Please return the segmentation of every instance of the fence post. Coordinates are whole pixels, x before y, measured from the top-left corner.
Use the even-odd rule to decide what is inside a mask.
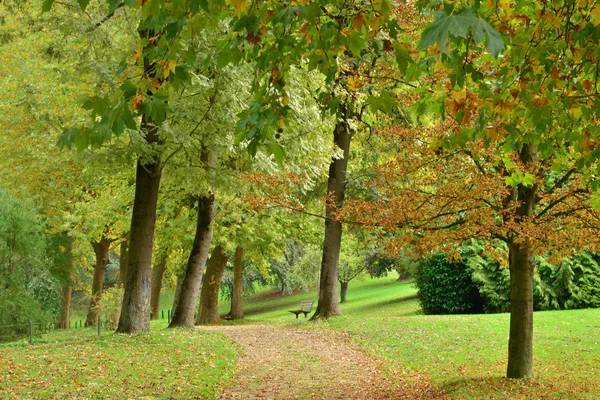
[[[100,336],[101,332],[101,318],[102,317],[98,316],[98,321],[97,325],[98,329],[98,336]]]
[[[161,319],[164,319],[164,310],[165,309],[161,310]]]
[[[171,322],[172,314],[171,315],[171,311],[169,308],[167,315],[168,313],[168,324],[172,323]]]
[[[30,342],[30,345],[33,345],[33,326],[31,320],[29,323]]]

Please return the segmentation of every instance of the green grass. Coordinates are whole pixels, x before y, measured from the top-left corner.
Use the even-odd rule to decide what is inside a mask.
[[[99,337],[94,327],[77,330],[57,331],[36,339],[36,345],[30,346],[26,341],[22,341],[0,346],[0,399],[72,398],[91,399],[120,398],[151,399],[169,398],[192,399],[216,399],[228,383],[235,365],[235,350],[230,341],[221,334],[197,330],[163,329],[167,322],[157,321],[152,324],[153,331],[133,336],[104,333]]]
[[[350,285],[347,303],[340,305],[344,316],[315,324],[306,322],[301,316],[299,322],[286,310],[294,308],[304,299],[316,299],[316,292],[284,297],[249,299],[246,305],[246,323],[259,322],[296,325],[310,329],[336,329],[348,332],[356,343],[384,361],[385,369],[391,376],[408,377],[418,372],[426,375],[436,386],[444,389],[449,396],[464,399],[500,398],[600,399],[600,309],[545,312],[535,312],[534,366],[536,377],[530,380],[509,380],[504,378],[507,359],[509,314],[433,316],[422,315],[416,296],[416,290],[411,282],[397,282],[391,277]]]
[[[536,377],[528,380],[505,380],[509,323],[509,314],[436,316],[423,315],[416,299],[416,290],[411,282],[396,282],[394,277],[350,283],[348,302],[340,305],[344,316],[314,323],[302,317],[297,320],[288,310],[296,308],[302,299],[317,299],[316,291],[286,297],[264,292],[245,300],[246,319],[241,322],[222,323],[268,323],[307,329],[324,330],[333,329],[347,332],[354,342],[382,361],[383,370],[400,383],[417,375],[429,380],[450,397],[464,399],[600,399],[600,309],[546,312],[535,312],[534,366]],[[228,339],[217,333],[193,330],[165,330],[166,320],[152,321],[152,332],[130,337],[103,331],[99,338],[94,328],[74,329],[36,337],[36,346],[29,346],[25,340],[0,346],[0,398],[218,398],[223,387],[228,385],[233,372],[236,350]],[[168,292],[161,297],[161,309],[170,309],[173,294]],[[229,303],[221,302],[220,308],[223,314],[229,312]]]

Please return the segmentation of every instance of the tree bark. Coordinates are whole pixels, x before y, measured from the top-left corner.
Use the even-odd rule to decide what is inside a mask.
[[[220,319],[218,311],[219,290],[224,270],[225,270],[229,257],[224,252],[222,245],[217,245],[212,252],[211,257],[207,264],[206,272],[203,277],[200,304],[200,308],[196,324],[208,324],[218,322]]]
[[[70,309],[72,290],[72,286],[68,285],[63,286],[61,293],[60,310],[59,316],[56,325],[58,329],[68,329],[70,326]]]
[[[198,198],[198,213],[195,237],[188,261],[178,300],[177,307],[174,311],[170,327],[194,327],[194,316],[201,284],[208,255],[212,241],[213,233],[214,208],[215,200],[214,193],[207,196]]]
[[[66,329],[70,328],[70,312],[72,293],[73,254],[72,252],[73,238],[66,233],[63,233],[65,239],[64,262],[65,262],[64,269],[64,274],[61,280],[63,285],[61,292],[59,316],[56,325],[57,329]]]
[[[233,292],[232,298],[230,315],[232,320],[239,319],[244,319],[243,306],[243,261],[244,249],[238,246],[236,249],[234,259],[234,269]]]
[[[338,268],[342,234],[342,222],[335,220],[335,213],[342,204],[344,199],[346,182],[346,176],[352,132],[347,121],[347,106],[341,105],[341,117],[335,128],[334,135],[334,144],[343,151],[343,157],[339,159],[333,159],[330,165],[327,190],[328,196],[326,204],[326,213],[324,242],[321,269],[318,303],[317,309],[311,318],[313,320],[341,315],[338,302]]]
[[[340,303],[345,303],[346,301],[347,295],[347,291],[349,282],[340,282],[341,290],[340,299]]]
[[[136,186],[130,233],[129,251],[127,269],[127,276],[124,286],[124,295],[117,333],[136,333],[140,331],[149,331],[150,327],[150,277],[152,261],[152,252],[158,194],[161,174],[159,162],[143,165],[138,160],[136,175]]]
[[[171,310],[171,315],[175,314],[178,307],[181,290],[183,282],[185,278],[185,272],[183,272],[183,273],[179,275],[177,280],[176,287],[173,299],[173,302]]]
[[[510,274],[510,328],[507,373],[507,378],[526,378],[533,377],[533,277],[534,272],[533,255],[531,245],[526,237],[520,238],[516,232],[508,240],[509,252]],[[537,192],[538,188],[536,184],[529,186],[519,184],[512,192],[510,197],[512,201],[516,201],[516,206],[513,218],[517,224],[523,223],[533,217],[537,200]],[[534,167],[537,163],[537,146],[530,144],[525,144],[520,154],[520,159],[526,167]]]
[[[190,328],[194,326],[194,317],[203,276],[213,236],[215,197],[214,192],[211,191],[205,196],[198,197],[196,230],[195,236],[188,260],[187,265],[182,278],[181,285],[176,302],[178,306],[173,308],[172,320],[169,327],[186,327]],[[211,152],[208,148],[203,147],[201,159],[205,166],[205,170],[210,174],[212,168],[216,167],[217,156],[216,152]]]
[[[103,282],[106,269],[109,262],[109,248],[111,241],[103,235],[99,242],[91,242],[96,258],[94,271],[91,296],[85,326],[96,326],[100,312],[100,305],[103,288]]]
[[[159,308],[160,302],[160,296],[162,285],[162,281],[164,273],[166,269],[168,256],[169,255],[165,254],[160,257],[158,264],[157,262],[152,269],[151,284],[151,319],[158,319]]]
[[[533,278],[534,272],[533,255],[530,248],[526,245],[511,244],[509,248],[510,258],[510,329],[507,374],[507,378],[524,378],[533,377]]]
[[[130,334],[150,330],[150,277],[152,261],[152,253],[158,195],[162,170],[159,155],[155,155],[148,161],[139,157],[137,163],[135,193],[130,232],[126,279],[122,307],[117,332]],[[149,115],[143,114],[140,128],[149,147],[162,144],[158,131],[159,127],[157,122]],[[145,56],[143,60],[144,68],[143,74],[148,80],[152,79],[161,85],[164,78],[158,74],[159,67]],[[140,38],[147,38],[157,35],[154,31],[139,31]],[[147,54],[158,40],[149,43],[142,53]],[[149,88],[147,94],[150,98],[154,95]]]
[[[127,272],[128,249],[128,243],[129,241],[127,237],[120,245],[119,274],[118,284],[123,285],[126,280]]]

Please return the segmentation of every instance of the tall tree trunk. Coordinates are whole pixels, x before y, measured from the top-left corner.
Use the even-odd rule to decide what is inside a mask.
[[[340,299],[340,303],[342,303],[346,302],[347,295],[347,291],[349,282],[340,282],[341,290]]]
[[[61,292],[60,305],[60,309],[58,319],[56,325],[57,329],[68,329],[70,326],[70,315],[72,292],[72,276],[74,268],[72,246],[73,248],[73,238],[66,233],[60,234],[64,241],[60,240],[64,245],[64,268],[61,281],[63,285]]]
[[[127,271],[128,249],[129,241],[128,236],[120,245],[119,271],[119,275],[118,282],[119,285],[124,285],[127,275]]]
[[[340,221],[335,220],[335,213],[342,204],[344,199],[345,192],[347,165],[348,165],[350,144],[352,135],[351,129],[347,121],[347,106],[341,105],[341,116],[335,128],[334,135],[334,144],[343,151],[343,157],[339,159],[333,159],[330,165],[327,189],[328,197],[326,204],[326,213],[324,242],[320,278],[318,305],[316,310],[311,319],[328,318],[334,316],[341,315],[338,302],[338,268],[342,234],[342,225]]]
[[[218,322],[220,319],[218,311],[219,290],[223,274],[229,258],[225,253],[222,245],[217,245],[212,252],[211,257],[207,264],[206,272],[203,277],[200,304],[200,308],[197,320],[197,324],[208,324]]]
[[[166,270],[168,254],[165,254],[161,256],[158,263],[154,265],[152,269],[151,286],[151,319],[158,319],[159,308],[160,302],[160,296],[162,285],[162,281],[165,270]]]
[[[70,309],[72,290],[72,286],[68,285],[64,285],[61,292],[60,306],[60,310],[58,318],[56,325],[58,329],[68,329],[70,324]]]
[[[140,331],[149,331],[150,316],[151,272],[153,240],[156,216],[156,211],[161,172],[159,162],[143,165],[138,160],[136,175],[136,186],[130,233],[129,251],[127,269],[127,276],[124,286],[124,295],[117,333],[136,333]]]
[[[239,246],[236,249],[234,259],[234,268],[233,291],[230,315],[232,319],[240,319],[244,318],[243,307],[243,261],[244,249]]]
[[[179,275],[177,280],[176,287],[173,299],[173,302],[171,310],[172,315],[174,315],[175,314],[179,304],[180,295],[183,282],[185,278],[185,272],[183,272],[183,273]]]
[[[524,378],[533,377],[533,279],[534,269],[532,248],[526,237],[520,239],[516,232],[509,240],[510,284],[510,328],[507,373],[507,378]],[[537,200],[537,185],[527,186],[520,183],[512,193],[512,199],[517,201],[514,217],[515,223],[522,223],[533,217]],[[520,154],[520,159],[526,167],[534,167],[537,163],[537,145],[525,144]]]
[[[86,326],[93,326],[97,325],[98,317],[100,313],[100,304],[103,288],[103,282],[106,269],[109,262],[109,248],[111,241],[103,235],[99,242],[91,242],[96,258],[93,279],[91,296],[86,321]]]
[[[510,258],[510,327],[507,378],[522,378],[533,377],[533,278],[534,272],[533,255],[528,245],[511,244],[509,248]]]
[[[137,162],[135,194],[130,231],[129,248],[127,267],[127,274],[121,311],[117,332],[130,334],[150,330],[150,277],[152,261],[152,253],[158,195],[162,170],[159,155],[153,155],[150,160],[139,158]],[[158,131],[159,127],[156,121],[148,115],[143,114],[140,128],[149,147],[162,144]],[[163,80],[162,75],[158,75],[159,67],[147,57],[143,58],[144,69],[143,74],[146,79],[162,84]],[[149,42],[142,54],[149,54],[159,40]],[[139,36],[144,39],[158,35],[150,31],[140,31]],[[148,88],[147,96],[152,98],[153,92]]]
[[[182,282],[180,291],[177,302],[177,308],[173,310],[173,316],[171,322],[170,327],[188,327],[190,328],[194,326],[194,317],[203,276],[213,236],[215,197],[214,193],[211,192],[205,196],[198,197],[196,232],[194,240]],[[204,147],[201,156],[201,160],[205,165],[206,171],[210,173],[211,169],[215,167],[217,159],[217,154]]]

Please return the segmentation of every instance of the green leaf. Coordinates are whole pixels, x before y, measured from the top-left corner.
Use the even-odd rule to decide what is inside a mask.
[[[273,154],[274,158],[277,163],[281,165],[283,163],[285,156],[284,150],[280,144],[276,142],[270,142],[268,145],[268,149],[271,154]]]
[[[43,4],[42,5],[42,11],[45,12],[49,12],[52,7],[55,1],[56,0],[44,0]]]
[[[84,12],[89,4],[90,0],[77,0],[78,3]]]
[[[423,32],[418,48],[421,50],[429,47],[437,43],[438,49],[442,52],[448,54],[450,53],[447,43],[450,36],[463,38],[467,37],[471,25],[477,17],[470,8],[465,8],[457,14],[449,14],[445,11],[438,11],[433,13],[436,17],[435,21],[427,26]]]
[[[486,38],[486,48],[493,56],[497,58],[500,53],[505,47],[504,42],[500,33],[495,29],[486,21],[482,18],[478,17],[477,21],[475,21],[471,27],[471,31],[476,42],[477,43],[482,43]]]
[[[111,0],[109,4],[109,8],[108,12],[109,14],[112,13],[122,6],[122,4],[121,0]],[[87,1],[85,0],[77,0],[80,1]]]
[[[347,37],[347,44],[348,48],[354,56],[359,57],[362,50],[366,48],[366,42],[361,33],[357,31],[355,31]]]
[[[121,85],[120,90],[123,92],[124,96],[124,100],[128,100],[132,98],[136,95],[137,91],[137,87],[129,80],[127,80]]]
[[[447,44],[450,37],[466,39],[469,32],[471,32],[477,44],[486,41],[486,47],[495,58],[504,48],[504,42],[499,32],[495,29],[485,20],[478,15],[472,9],[467,7],[456,14],[443,11],[438,11],[433,14],[438,18],[426,27],[422,35],[419,45],[420,50],[424,49],[437,43],[438,48],[442,53],[451,54]]]

